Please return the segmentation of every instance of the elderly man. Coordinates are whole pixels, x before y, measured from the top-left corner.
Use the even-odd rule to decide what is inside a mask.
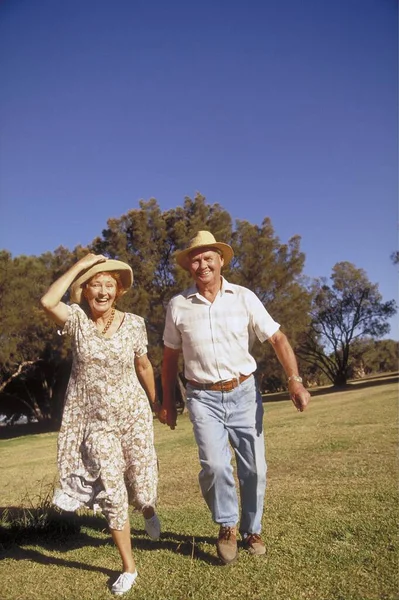
[[[303,411],[311,399],[299,376],[296,358],[285,334],[280,331],[280,325],[274,321],[256,295],[247,288],[229,283],[221,274],[222,267],[227,265],[233,257],[233,249],[228,245],[217,241],[209,231],[200,231],[191,241],[188,248],[176,254],[177,263],[191,274],[195,285],[172,298],[168,306],[164,334],[164,352],[162,372],[163,398],[160,420],[174,429],[176,424],[176,411],[174,393],[178,368],[179,353],[182,349],[187,383],[187,406],[198,446],[201,468],[199,479],[202,494],[211,512],[214,522],[220,525],[217,549],[221,561],[226,564],[234,562],[238,556],[237,539],[237,523],[245,548],[253,555],[266,554],[265,545],[260,535],[266,485],[266,466],[263,427],[263,410],[262,399],[253,375],[257,365],[250,352],[254,339],[270,341],[287,376],[290,396],[298,411]],[[235,453],[241,501],[241,515],[232,467],[230,445]]]

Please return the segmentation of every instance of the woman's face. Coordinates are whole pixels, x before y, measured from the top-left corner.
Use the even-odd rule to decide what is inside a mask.
[[[83,291],[85,297],[92,312],[99,314],[103,314],[110,310],[117,296],[117,282],[109,273],[99,273],[92,278],[87,284]]]

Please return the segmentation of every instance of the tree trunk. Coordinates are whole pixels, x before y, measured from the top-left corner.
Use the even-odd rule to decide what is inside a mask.
[[[346,372],[342,372],[340,371],[335,375],[333,383],[335,387],[345,387],[347,384],[347,376]]]

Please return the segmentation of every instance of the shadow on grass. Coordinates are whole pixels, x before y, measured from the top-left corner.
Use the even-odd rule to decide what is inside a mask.
[[[399,373],[389,373],[391,374],[381,375],[381,376],[350,381],[347,385],[342,387],[332,386],[308,388],[309,393],[313,396],[321,396],[343,392],[359,390],[399,382]],[[289,399],[288,391],[279,392],[268,394],[262,395],[263,403],[271,402],[288,401]]]
[[[59,424],[55,423],[51,421],[44,421],[44,422],[21,424],[22,425],[8,425],[0,427],[0,439],[12,439],[18,437],[30,435],[36,435],[46,433],[53,433],[59,431]]]
[[[211,565],[220,565],[221,563],[217,557],[201,549],[199,545],[204,543],[211,544],[216,544],[216,538],[207,536],[191,536],[169,531],[162,531],[161,538],[157,541],[153,541],[148,538],[143,530],[132,529],[133,543],[134,548],[142,550],[165,550],[196,559]]]
[[[111,577],[115,577],[115,571],[84,563],[52,556],[48,554],[54,552],[65,553],[88,546],[96,548],[113,544],[106,521],[103,517],[94,515],[77,515],[58,511],[57,509],[48,509],[43,519],[43,512],[39,509],[29,509],[29,520],[26,515],[26,509],[18,507],[2,507],[0,511],[0,561],[9,558],[16,560],[26,560],[42,564],[49,564],[72,568],[105,573]],[[221,565],[217,557],[201,549],[199,544],[206,543],[214,544],[216,540],[212,537],[181,535],[172,531],[162,532],[161,538],[157,541],[150,540],[143,529],[131,529],[133,549],[145,551],[164,550],[172,552],[214,565]],[[104,533],[103,539],[89,534],[90,530]],[[35,546],[35,548],[26,548],[26,546]]]

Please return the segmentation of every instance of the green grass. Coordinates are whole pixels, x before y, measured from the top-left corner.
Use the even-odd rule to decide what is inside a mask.
[[[145,536],[140,515],[131,513],[133,547],[139,573],[137,584],[125,598],[171,600],[303,600],[397,600],[399,596],[397,519],[398,515],[397,412],[397,383],[388,383],[364,388],[357,387],[341,393],[313,395],[311,409],[299,415],[289,401],[268,402],[265,406],[265,429],[269,470],[263,530],[268,552],[266,557],[253,558],[240,549],[239,561],[231,567],[220,566],[214,549],[217,530],[202,499],[197,482],[198,466],[197,452],[187,415],[181,416],[174,433],[156,422],[156,443],[160,466],[159,509],[163,530],[162,540],[153,543]],[[30,599],[34,600],[111,599],[108,586],[118,573],[120,565],[117,551],[110,539],[104,518],[87,513],[76,516],[60,515],[48,505],[48,494],[56,477],[56,434],[43,434],[0,442],[1,493],[0,506],[6,508],[0,527],[3,542],[0,547],[0,596],[2,600]]]

